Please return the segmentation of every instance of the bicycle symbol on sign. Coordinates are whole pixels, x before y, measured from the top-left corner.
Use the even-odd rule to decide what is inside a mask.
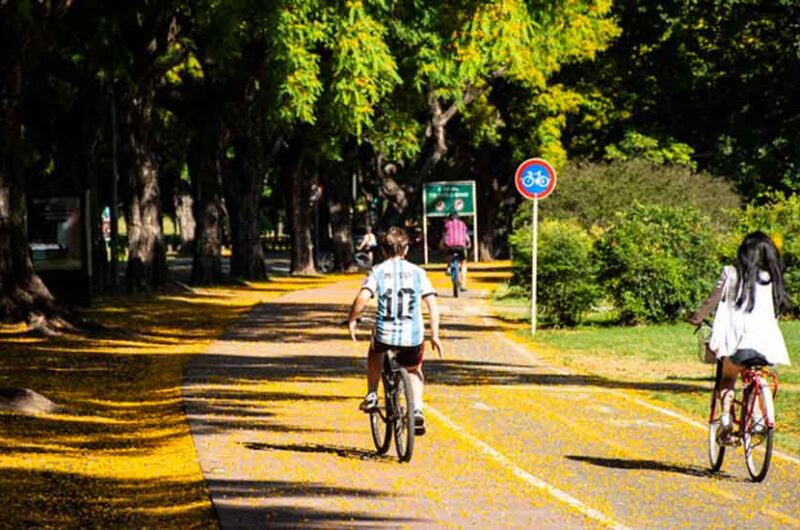
[[[522,183],[525,188],[531,188],[535,186],[541,188],[547,188],[551,178],[539,168],[535,172],[531,169],[527,169],[522,176]]]

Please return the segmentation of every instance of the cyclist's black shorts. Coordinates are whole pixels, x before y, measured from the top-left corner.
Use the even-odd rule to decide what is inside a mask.
[[[457,247],[447,247],[448,249],[448,253],[452,256],[453,254],[457,254],[460,260],[464,260],[466,257],[466,251],[465,247],[461,246]]]
[[[756,350],[750,349],[738,349],[729,359],[734,363],[741,366],[766,366],[770,364],[764,356]]]
[[[372,346],[372,350],[377,353],[382,353],[388,350],[393,350],[398,353],[396,358],[399,364],[405,367],[414,367],[422,363],[424,352],[424,342],[417,346],[405,347],[407,346],[390,346],[377,341],[373,341]]]

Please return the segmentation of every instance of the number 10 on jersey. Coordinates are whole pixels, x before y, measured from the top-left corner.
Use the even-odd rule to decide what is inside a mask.
[[[384,320],[393,322],[396,321],[413,319],[415,307],[414,302],[414,290],[410,288],[400,288],[396,294],[390,287],[381,296],[381,301],[384,309],[382,313]]]

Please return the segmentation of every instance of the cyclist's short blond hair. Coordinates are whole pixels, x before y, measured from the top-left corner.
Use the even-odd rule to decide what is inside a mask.
[[[385,256],[388,258],[404,255],[408,248],[409,240],[407,233],[401,228],[392,225],[386,232],[381,239],[381,247]]]

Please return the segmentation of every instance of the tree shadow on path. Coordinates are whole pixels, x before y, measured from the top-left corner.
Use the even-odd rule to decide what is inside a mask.
[[[282,529],[345,529],[356,528],[377,529],[405,527],[412,523],[431,524],[431,520],[361,512],[321,509],[317,507],[282,504],[263,504],[264,500],[300,497],[318,499],[329,497],[343,497],[383,499],[390,500],[395,498],[395,494],[369,489],[346,488],[311,482],[300,482],[210,479],[208,483],[209,487],[221,495],[217,509],[218,514],[222,515],[222,527],[226,529],[242,529],[259,528]],[[236,499],[236,504],[232,503],[227,499]]]

